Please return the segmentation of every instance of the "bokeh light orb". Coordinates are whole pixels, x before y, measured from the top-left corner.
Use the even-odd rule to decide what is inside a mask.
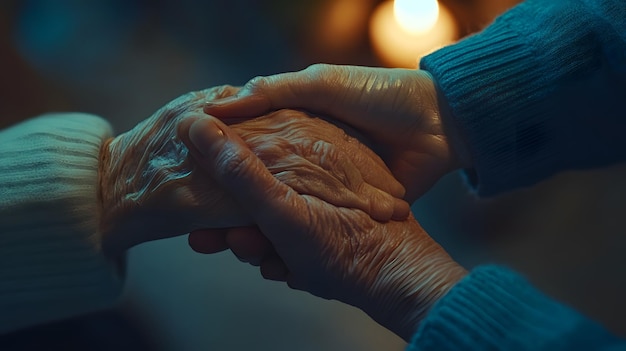
[[[397,21],[403,29],[412,34],[418,34],[426,32],[434,26],[437,20],[439,13],[439,6],[437,0],[394,0],[394,15]]]

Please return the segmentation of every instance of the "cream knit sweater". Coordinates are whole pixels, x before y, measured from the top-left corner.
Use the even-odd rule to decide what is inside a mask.
[[[119,265],[101,255],[101,241],[97,234],[98,213],[97,192],[99,152],[102,142],[112,134],[110,125],[98,116],[76,113],[58,113],[39,117],[0,131],[0,334],[35,324],[76,315],[111,306],[119,295],[122,287]]]

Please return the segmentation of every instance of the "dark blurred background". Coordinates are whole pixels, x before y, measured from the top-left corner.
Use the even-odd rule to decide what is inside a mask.
[[[2,0],[0,10],[0,128],[48,111],[80,111],[98,114],[110,120],[117,132],[125,131],[169,101],[185,92],[223,84],[241,85],[254,76],[297,70],[318,62],[377,66],[382,64],[373,53],[368,35],[369,18],[380,0],[223,0],[205,1],[183,0]],[[141,245],[130,251],[125,293],[119,305],[111,310],[0,336],[0,350],[166,350],[403,350],[405,343],[354,308],[290,290],[283,284],[263,281],[255,268],[242,264],[228,252],[210,256],[193,253],[187,246],[186,236]],[[527,275],[539,288],[590,315],[626,337],[624,268],[626,264],[626,238],[624,234],[624,200],[626,196],[626,167],[602,170],[562,174],[537,186],[479,202],[465,188],[458,173],[450,175],[412,206],[419,221],[454,257],[469,268],[484,262],[506,263]],[[457,27],[457,39],[478,31],[517,0],[440,0],[453,14]]]

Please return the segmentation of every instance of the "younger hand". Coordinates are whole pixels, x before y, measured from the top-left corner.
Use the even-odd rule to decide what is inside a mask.
[[[442,95],[438,91],[429,72],[417,70],[325,65],[317,64],[302,71],[255,78],[250,81],[236,94],[230,98],[217,100],[207,103],[204,111],[227,122],[257,116],[272,110],[284,108],[300,108],[334,118],[355,128],[373,141],[378,151],[394,175],[407,189],[405,199],[410,203],[424,193],[445,174],[453,170],[470,165],[460,142],[455,142],[455,148],[451,144],[451,135],[455,133],[451,124],[442,122],[451,120],[450,113]]]

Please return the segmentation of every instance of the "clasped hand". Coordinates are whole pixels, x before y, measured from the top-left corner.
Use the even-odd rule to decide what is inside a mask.
[[[198,161],[225,191],[249,214],[263,236],[255,234],[256,229],[233,230],[226,235],[231,237],[223,248],[219,244],[219,233],[212,231],[195,231],[190,236],[190,243],[197,251],[210,252],[218,251],[228,246],[234,251],[244,252],[242,259],[261,264],[261,271],[266,278],[286,281],[290,287],[307,291],[323,298],[339,300],[362,309],[382,325],[408,340],[432,305],[455,283],[465,274],[465,270],[453,261],[440,246],[429,237],[412,216],[402,220],[377,221],[358,208],[336,206],[316,196],[299,193],[293,188],[275,178],[235,131],[214,118],[208,117],[194,122],[189,129],[189,143],[200,151],[196,156]]]
[[[282,110],[228,127],[221,122],[204,114],[204,103],[224,99],[236,93],[239,89],[227,86],[188,94],[176,99],[130,131],[106,142],[101,153],[100,191],[101,197],[100,227],[105,252],[117,254],[138,243],[192,232],[189,238],[192,248],[202,252],[216,252],[229,248],[242,259],[261,266],[261,271],[266,278],[287,281],[291,287],[308,291],[320,297],[339,300],[361,308],[384,326],[408,339],[434,302],[466,273],[423,230],[410,214],[408,204],[400,199],[405,196],[405,190],[380,158],[356,139],[330,123],[298,111]]]
[[[171,102],[129,131],[107,141],[101,149],[100,176],[100,228],[104,249],[111,254],[117,254],[138,243],[187,233],[197,228],[221,228],[253,224],[251,218],[196,162],[185,143],[187,133],[180,133],[197,119],[206,116],[201,110],[206,102],[230,96],[238,91],[236,87],[224,86],[186,94]],[[319,197],[335,205],[361,209],[376,219],[387,220],[393,217],[406,217],[409,211],[408,204],[398,199],[404,195],[404,189],[391,175],[380,158],[359,142],[331,124],[318,118],[312,118],[301,112],[285,110],[232,126],[235,131],[242,136],[274,176],[300,193]]]
[[[467,272],[445,253],[423,230],[412,216],[404,220],[375,221],[353,208],[337,207],[320,199],[301,194],[273,180],[243,142],[218,120],[211,119],[196,123],[189,131],[192,141],[208,154],[198,162],[251,214],[258,229],[238,228],[220,233],[213,231],[197,231],[190,234],[190,244],[197,251],[210,253],[229,248],[244,261],[261,266],[261,272],[267,279],[286,280],[292,287],[305,290],[322,297],[337,299],[361,308],[381,324],[408,340],[435,301],[445,294]],[[447,122],[451,119],[450,110],[429,74],[424,71],[347,66],[315,65],[303,71],[253,79],[236,94],[228,98],[215,100],[203,110],[226,121],[254,116],[281,108],[298,108],[323,114],[336,119],[356,129],[371,140],[393,174],[407,190],[404,198],[411,202],[425,192],[446,173],[462,167],[472,167],[469,154],[453,125]]]

